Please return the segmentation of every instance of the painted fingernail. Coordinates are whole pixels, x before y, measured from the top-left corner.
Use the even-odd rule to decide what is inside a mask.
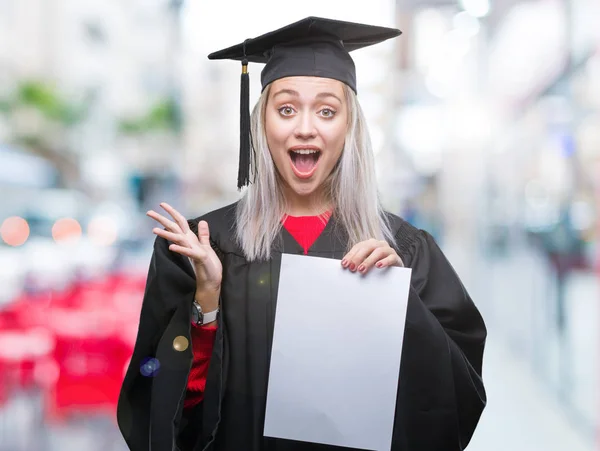
[[[375,264],[377,265],[376,266],[379,268],[380,268],[384,265],[380,262],[379,262]]]
[[[364,265],[360,265],[358,269],[360,273],[361,272],[364,272],[366,268],[365,267]]]
[[[355,271],[356,267],[357,266],[353,263],[350,264],[350,269],[351,271]]]

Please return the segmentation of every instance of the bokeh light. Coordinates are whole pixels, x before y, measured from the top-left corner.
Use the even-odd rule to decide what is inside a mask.
[[[148,357],[143,360],[140,369],[141,374],[146,377],[152,377],[156,376],[160,368],[160,363],[157,358],[152,358]]]
[[[62,218],[55,222],[52,228],[52,237],[56,242],[75,241],[81,238],[82,233],[82,229],[78,221],[74,219],[70,218]]]
[[[26,220],[17,216],[13,216],[4,220],[0,229],[0,235],[5,243],[11,246],[19,246],[25,243],[29,237],[30,229]]]
[[[114,220],[108,217],[99,216],[92,219],[88,225],[87,229],[87,233],[91,241],[98,246],[111,246],[116,242],[118,234],[117,226]]]

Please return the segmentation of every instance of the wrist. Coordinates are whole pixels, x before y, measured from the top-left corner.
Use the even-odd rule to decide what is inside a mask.
[[[220,288],[216,289],[197,289],[195,293],[194,299],[201,307],[204,312],[208,312],[213,311],[217,309],[219,305],[220,292]]]
[[[216,325],[217,320],[219,311],[218,307],[211,311],[206,312],[198,302],[194,301],[191,308],[191,314],[192,324],[197,327],[204,326],[211,326]]]

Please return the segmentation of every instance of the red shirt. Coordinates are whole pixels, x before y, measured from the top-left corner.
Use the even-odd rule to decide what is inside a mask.
[[[307,254],[310,247],[320,235],[324,229],[330,217],[330,213],[328,212],[320,216],[286,216],[283,221],[283,224],[286,229],[304,249],[304,254]]]
[[[203,399],[207,373],[217,328],[216,326],[197,326],[193,324],[191,331],[193,358],[193,363],[188,378],[186,397],[184,401],[184,409],[187,409],[200,403]],[[283,220],[283,225],[286,229],[298,242],[303,247],[305,256],[307,254],[310,247],[320,235],[324,229],[330,216],[329,211],[321,216],[286,216]]]

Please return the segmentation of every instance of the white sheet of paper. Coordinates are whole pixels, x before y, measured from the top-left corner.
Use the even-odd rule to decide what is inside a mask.
[[[390,451],[411,270],[407,268],[372,269],[364,276],[343,269],[339,260],[299,255],[284,254],[282,258],[269,377],[264,436],[378,451]]]

